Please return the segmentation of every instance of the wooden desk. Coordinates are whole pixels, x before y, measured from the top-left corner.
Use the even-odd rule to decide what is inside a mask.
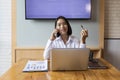
[[[5,74],[0,77],[0,80],[120,80],[120,72],[107,62],[105,60],[101,59],[108,67],[109,65],[109,69],[89,69],[86,71],[60,71],[54,72],[50,71],[46,72],[22,72],[22,70],[24,67],[27,61],[28,60],[24,60],[20,61],[12,66]]]

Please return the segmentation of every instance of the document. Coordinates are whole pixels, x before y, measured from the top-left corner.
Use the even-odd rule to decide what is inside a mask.
[[[37,61],[33,60],[29,60],[25,66],[23,70],[24,71],[28,72],[31,71],[48,71],[48,61],[47,60]]]

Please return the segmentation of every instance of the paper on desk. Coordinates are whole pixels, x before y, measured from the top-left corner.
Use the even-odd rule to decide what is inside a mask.
[[[48,61],[46,60],[41,61],[37,61],[29,60],[25,66],[23,70],[24,71],[47,71],[48,69]]]

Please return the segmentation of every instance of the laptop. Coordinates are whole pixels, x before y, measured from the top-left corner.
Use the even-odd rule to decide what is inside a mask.
[[[51,50],[50,57],[50,70],[87,70],[88,68],[89,57],[90,49],[88,48],[55,48]]]

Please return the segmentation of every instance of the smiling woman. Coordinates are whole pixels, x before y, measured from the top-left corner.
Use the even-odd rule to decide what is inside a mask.
[[[62,35],[66,35],[65,34],[67,35],[68,29],[67,23],[62,19],[59,19],[57,23],[57,24],[56,28],[58,32]]]
[[[80,34],[81,38],[80,40],[78,39],[74,36],[72,36],[72,31],[71,26],[68,21],[64,16],[60,16],[56,19],[55,24],[55,28],[52,33],[49,40],[48,40],[44,53],[44,59],[49,59],[50,54],[50,50],[53,48],[84,48],[87,46],[85,44],[87,36],[88,36],[88,31],[85,29],[82,30]],[[58,34],[57,35],[57,36],[54,35]]]

